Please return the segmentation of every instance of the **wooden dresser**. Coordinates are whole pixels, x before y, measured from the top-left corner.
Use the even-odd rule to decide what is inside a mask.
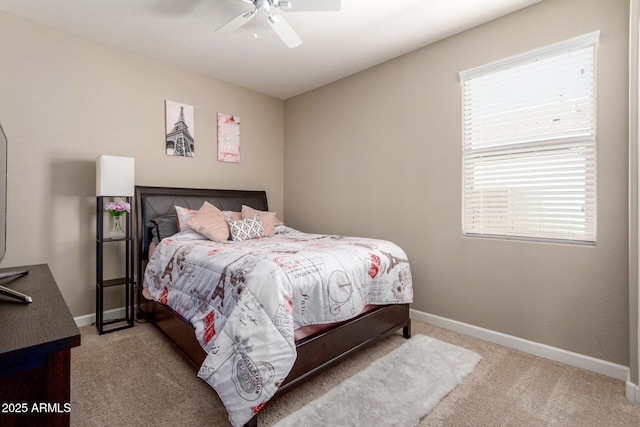
[[[7,426],[45,425],[50,426],[68,426],[72,409],[70,402],[70,348],[80,345],[80,332],[67,306],[47,265],[33,265],[9,269],[28,269],[28,274],[18,278],[3,280],[2,285],[32,297],[33,302],[28,304],[0,295],[0,425]]]

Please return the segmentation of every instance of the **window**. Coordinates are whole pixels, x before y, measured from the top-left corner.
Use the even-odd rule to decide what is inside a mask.
[[[595,49],[599,36],[598,31],[574,39],[501,61],[462,72],[464,120],[463,139],[463,234],[470,236],[484,236],[557,241],[576,243],[594,243],[596,238],[595,81]]]

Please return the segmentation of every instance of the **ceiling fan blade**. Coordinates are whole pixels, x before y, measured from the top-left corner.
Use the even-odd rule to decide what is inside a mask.
[[[253,11],[245,12],[239,15],[230,21],[216,29],[215,32],[224,33],[230,33],[238,29],[244,25],[252,19],[256,14],[256,10]]]
[[[295,31],[289,25],[281,16],[270,15],[267,20],[269,24],[283,41],[290,49],[294,48],[302,44],[302,41]]]
[[[292,7],[284,9],[288,12],[307,11],[339,11],[341,7],[341,0],[288,0]]]

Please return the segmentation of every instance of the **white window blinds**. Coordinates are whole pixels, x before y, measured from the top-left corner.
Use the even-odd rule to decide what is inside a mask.
[[[463,147],[463,229],[464,235],[472,235],[595,243],[596,233],[595,88],[595,46],[599,37],[598,31],[562,43],[460,73],[463,89],[464,124]]]

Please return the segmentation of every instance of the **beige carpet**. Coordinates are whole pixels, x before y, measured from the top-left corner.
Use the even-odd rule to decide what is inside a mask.
[[[625,384],[621,381],[536,357],[450,331],[415,322],[412,331],[472,350],[481,355],[482,359],[473,372],[426,417],[420,422],[420,426],[573,426],[640,426],[640,405],[629,402],[625,396]],[[214,392],[202,381],[197,378],[195,372],[151,325],[137,324],[133,328],[98,337],[95,327],[81,327],[82,346],[72,349],[71,384],[71,426],[135,425],[178,426],[229,426],[225,411]],[[395,335],[356,355],[264,408],[259,417],[260,426],[270,426],[288,414],[302,407],[405,341],[400,335]]]

